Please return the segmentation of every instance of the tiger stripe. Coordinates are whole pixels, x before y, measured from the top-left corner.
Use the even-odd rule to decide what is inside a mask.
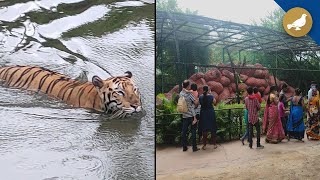
[[[32,77],[27,87],[25,88],[28,89],[29,89],[29,87],[32,83],[35,78],[39,75],[42,70],[39,70],[35,72],[36,73],[30,74],[30,75],[25,82],[25,84],[27,83],[30,76],[32,75]],[[22,86],[23,88],[24,86],[25,85]]]
[[[20,76],[19,77],[12,86],[15,86],[17,82],[19,82],[24,75],[28,73],[32,68],[33,70],[33,67],[29,67],[31,68],[28,68],[22,72]],[[10,84],[11,83],[7,84],[10,85]]]
[[[11,85],[9,84],[11,83],[13,79],[12,78],[15,73],[21,69],[17,68],[16,70],[11,73],[8,79],[10,80],[7,82],[7,85]]]
[[[39,74],[36,72],[37,73],[32,73],[30,68],[30,71],[28,70],[21,74],[22,77],[24,77],[28,75],[28,78],[24,81],[21,79],[19,79],[19,83],[15,86],[23,89],[28,89],[28,85],[30,85],[28,84],[32,82],[33,78],[31,78],[30,82],[29,82],[30,76],[31,77],[33,77],[35,74]],[[39,71],[39,72],[40,73],[42,70]]]
[[[83,86],[83,87],[79,88],[79,90],[77,94],[79,98],[78,98],[79,103],[78,103],[80,107],[81,101],[80,100],[81,100],[81,96],[82,96],[85,89],[87,88],[89,85]],[[93,87],[92,88],[93,88]],[[81,88],[82,88],[82,89]],[[81,90],[80,89],[81,89]]]
[[[67,91],[67,90],[64,89],[68,88],[66,89],[69,89],[73,84],[74,83],[70,82],[68,83],[67,84],[67,85],[63,87],[64,88],[60,90],[64,90],[66,91],[64,91],[64,92],[61,99],[64,100],[65,95]]]

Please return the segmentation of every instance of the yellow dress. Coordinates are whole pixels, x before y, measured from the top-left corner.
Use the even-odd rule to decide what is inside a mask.
[[[319,131],[319,103],[320,98],[318,92],[317,95],[313,96],[311,100],[309,102],[307,117],[308,117],[308,128],[306,132],[307,136],[307,138],[311,137],[311,139],[320,140]]]

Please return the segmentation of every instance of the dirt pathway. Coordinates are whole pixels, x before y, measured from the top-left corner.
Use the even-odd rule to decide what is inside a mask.
[[[289,142],[285,141],[279,144],[264,144],[264,136],[261,143],[266,147],[263,149],[249,149],[248,143],[244,146],[238,141],[220,144],[217,149],[213,149],[213,145],[209,145],[205,151],[203,150],[193,153],[190,146],[188,152],[182,152],[182,148],[171,147],[167,148],[157,149],[156,154],[156,179],[223,179],[298,179],[320,179],[320,141],[308,141],[305,137],[305,142],[303,143],[293,140]]]

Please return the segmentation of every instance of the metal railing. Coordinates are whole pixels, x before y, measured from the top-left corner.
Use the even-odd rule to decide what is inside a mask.
[[[246,129],[245,124],[243,124],[243,112],[244,108],[228,108],[224,109],[215,109],[217,126],[217,133],[218,141],[223,141],[221,142],[229,141],[237,139],[239,139],[245,131]],[[173,113],[171,114],[166,114],[156,115],[156,130],[163,129],[171,123],[171,122],[164,123],[158,121],[167,116],[181,116],[181,113]],[[161,132],[163,133],[167,133],[164,135],[168,136],[172,136],[172,138],[177,138],[177,136],[181,136],[181,125],[182,123],[180,119],[180,126],[178,126],[175,132]],[[242,110],[241,114],[238,110]],[[158,131],[156,131],[156,135],[158,135]],[[239,112],[234,112],[234,111],[238,111]]]

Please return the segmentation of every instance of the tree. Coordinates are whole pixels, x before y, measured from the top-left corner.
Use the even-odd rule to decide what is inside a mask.
[[[270,13],[269,14],[269,15],[264,18],[262,18],[260,19],[261,23],[259,26],[265,27],[270,29],[282,32],[286,32],[285,31],[282,24],[283,17],[285,13],[281,8],[278,9]],[[254,21],[253,24],[253,25],[258,25],[258,23]]]

